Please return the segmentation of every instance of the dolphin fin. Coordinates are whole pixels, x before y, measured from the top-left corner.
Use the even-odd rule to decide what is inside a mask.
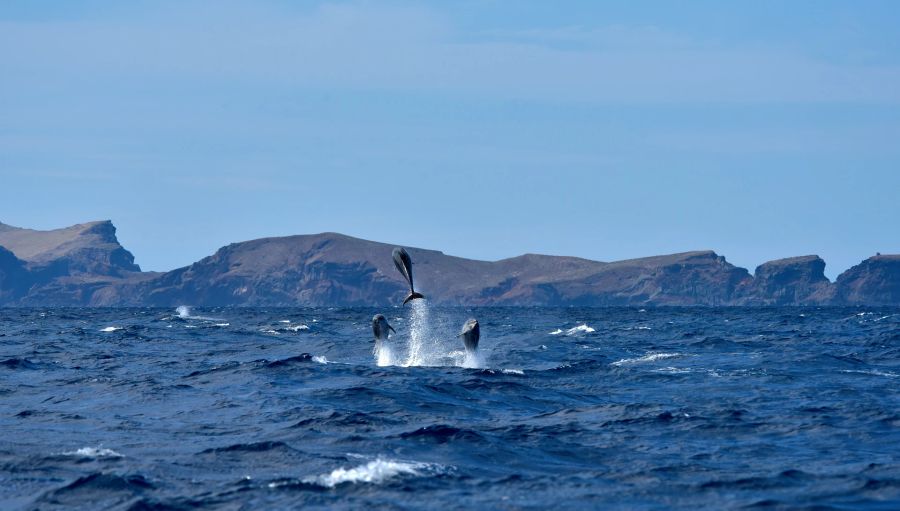
[[[404,305],[408,302],[415,299],[425,299],[424,295],[414,291],[412,291],[405,299],[403,302]]]

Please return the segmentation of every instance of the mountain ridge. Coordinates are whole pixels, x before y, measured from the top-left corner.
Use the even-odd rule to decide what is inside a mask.
[[[331,232],[255,239],[232,243],[190,265],[165,272],[143,272],[126,249],[119,244],[113,223],[106,219],[43,232],[0,224],[0,305],[163,306],[184,304],[218,306],[270,306],[389,305],[401,302],[407,291],[405,282],[393,266],[391,254],[394,245]],[[874,256],[846,271],[832,283],[824,274],[825,262],[818,255],[796,256],[765,262],[751,274],[709,249],[606,262],[570,256],[527,254],[491,261],[468,259],[429,249],[407,247],[413,261],[416,285],[433,303],[450,305],[528,305],[599,306],[640,305],[755,306],[780,305],[900,305],[900,255]]]

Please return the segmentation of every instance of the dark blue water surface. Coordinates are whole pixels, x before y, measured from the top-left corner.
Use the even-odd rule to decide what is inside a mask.
[[[357,309],[0,309],[0,509],[267,509],[298,508],[356,509],[737,508],[900,509],[900,309],[837,309],[431,308],[421,304],[385,310]],[[383,311],[398,332],[393,341],[398,364],[408,363],[411,337],[418,342],[416,363],[433,365],[377,367],[372,351],[370,317]],[[465,368],[457,332],[469,315],[481,320],[482,368]]]

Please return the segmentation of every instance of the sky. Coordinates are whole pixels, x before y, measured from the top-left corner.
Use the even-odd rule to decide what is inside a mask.
[[[122,243],[145,270],[164,271],[187,265],[230,243],[262,237],[334,231],[371,240],[434,249],[464,257],[494,260],[526,253],[572,255],[605,261],[709,248],[751,271],[766,260],[813,253],[825,258],[830,279],[877,252],[900,253],[900,29],[900,3],[892,1],[602,1],[312,2],[284,1],[69,1],[4,0],[0,5],[0,223],[47,230],[92,220],[112,219]]]

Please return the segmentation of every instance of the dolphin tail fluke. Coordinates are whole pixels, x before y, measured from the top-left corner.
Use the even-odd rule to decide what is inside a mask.
[[[403,302],[404,305],[408,302],[415,299],[422,299],[426,298],[420,293],[413,291],[407,296]]]

